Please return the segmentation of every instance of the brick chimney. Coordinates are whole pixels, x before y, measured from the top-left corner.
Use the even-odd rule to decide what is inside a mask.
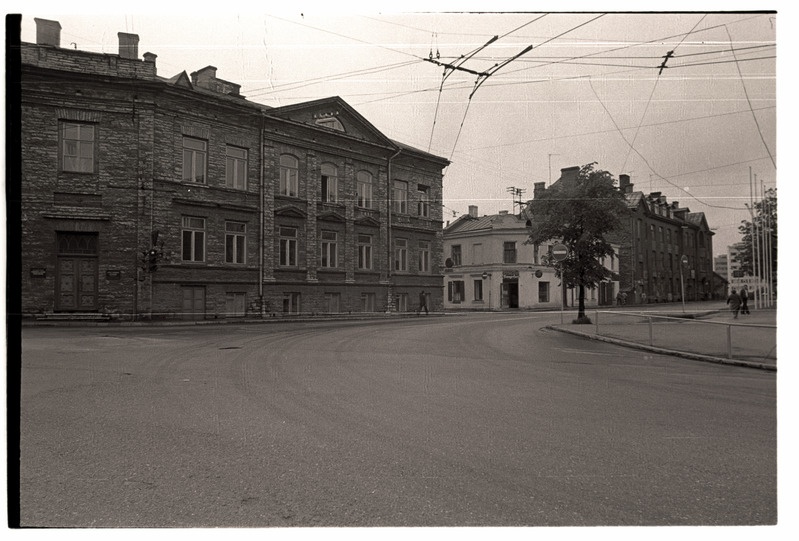
[[[191,73],[192,84],[199,87],[216,92],[233,96],[240,96],[240,85],[220,79],[216,77],[217,68],[209,65],[195,72]]]
[[[544,182],[538,182],[533,184],[534,188],[533,197],[535,199],[539,198],[545,191],[546,189],[546,183]]]
[[[574,166],[570,167],[561,169],[561,175],[559,180],[563,181],[565,183],[574,182],[577,178],[581,169],[580,166]]]
[[[37,18],[33,18],[36,24],[36,43],[39,45],[44,45],[56,47],[60,47],[60,36],[61,26],[59,22],[55,21]]]
[[[630,176],[626,174],[619,174],[619,189],[623,194],[627,194],[632,193],[633,189],[633,185],[630,181]]]
[[[119,56],[122,58],[134,60],[138,60],[138,51],[139,35],[120,32],[118,33],[119,45]]]
[[[478,206],[474,205],[470,205],[468,208],[468,213],[471,218],[478,218]]]

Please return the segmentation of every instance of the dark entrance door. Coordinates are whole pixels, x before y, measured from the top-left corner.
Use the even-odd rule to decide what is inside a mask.
[[[503,281],[501,293],[502,293],[502,308],[518,308],[518,300],[519,296],[518,281]]]
[[[57,237],[57,258],[55,311],[96,311],[98,307],[98,261],[97,256],[98,234],[92,233],[58,232]]]

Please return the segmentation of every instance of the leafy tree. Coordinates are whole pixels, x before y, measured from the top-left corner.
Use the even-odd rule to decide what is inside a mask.
[[[555,263],[556,275],[566,287],[577,287],[579,292],[578,317],[576,323],[591,323],[585,315],[585,288],[595,289],[598,283],[610,277],[611,273],[600,263],[600,259],[612,255],[614,251],[606,236],[622,225],[621,219],[628,213],[624,195],[615,186],[615,178],[606,171],[594,169],[595,163],[582,166],[575,179],[563,178],[559,180],[530,202],[525,211],[529,220],[529,235],[528,243],[539,244],[546,241],[556,240],[568,247],[569,253],[565,260]]]
[[[775,188],[766,190],[764,199],[754,202],[753,215],[754,221],[743,220],[738,228],[741,235],[741,249],[736,258],[744,274],[752,276],[756,273],[753,258],[753,248],[757,249],[757,262],[759,275],[766,277],[762,267],[771,259],[772,276],[776,279],[777,271],[777,193]],[[753,246],[753,231],[756,236],[754,240],[757,246]],[[767,235],[771,235],[770,242]],[[771,248],[769,254],[769,243]]]

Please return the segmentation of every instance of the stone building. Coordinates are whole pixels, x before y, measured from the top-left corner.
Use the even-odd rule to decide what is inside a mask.
[[[434,309],[442,305],[442,170],[449,161],[389,139],[338,96],[274,109],[246,100],[235,83],[219,78],[213,66],[167,78],[157,75],[155,53],[138,54],[138,35],[119,32],[119,54],[98,54],[60,47],[60,23],[37,18],[37,43],[21,43],[21,188],[22,266],[21,295],[23,315],[42,317],[67,314],[133,319],[155,317],[177,318],[256,317],[289,314],[364,312],[411,309],[409,300],[425,290]]]

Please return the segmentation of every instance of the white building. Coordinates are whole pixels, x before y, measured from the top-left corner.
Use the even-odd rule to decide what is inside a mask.
[[[478,206],[469,206],[469,212],[445,228],[443,237],[444,269],[444,308],[450,310],[482,310],[560,308],[565,299],[565,306],[577,306],[577,289],[567,289],[564,300],[560,281],[555,275],[554,268],[545,264],[545,257],[556,241],[539,246],[537,252],[533,245],[526,244],[529,234],[525,220],[504,210],[495,215],[478,216]],[[607,281],[592,289],[586,289],[586,307],[613,304],[618,288],[618,281]],[[612,257],[605,266],[614,273],[618,274],[618,258]]]

